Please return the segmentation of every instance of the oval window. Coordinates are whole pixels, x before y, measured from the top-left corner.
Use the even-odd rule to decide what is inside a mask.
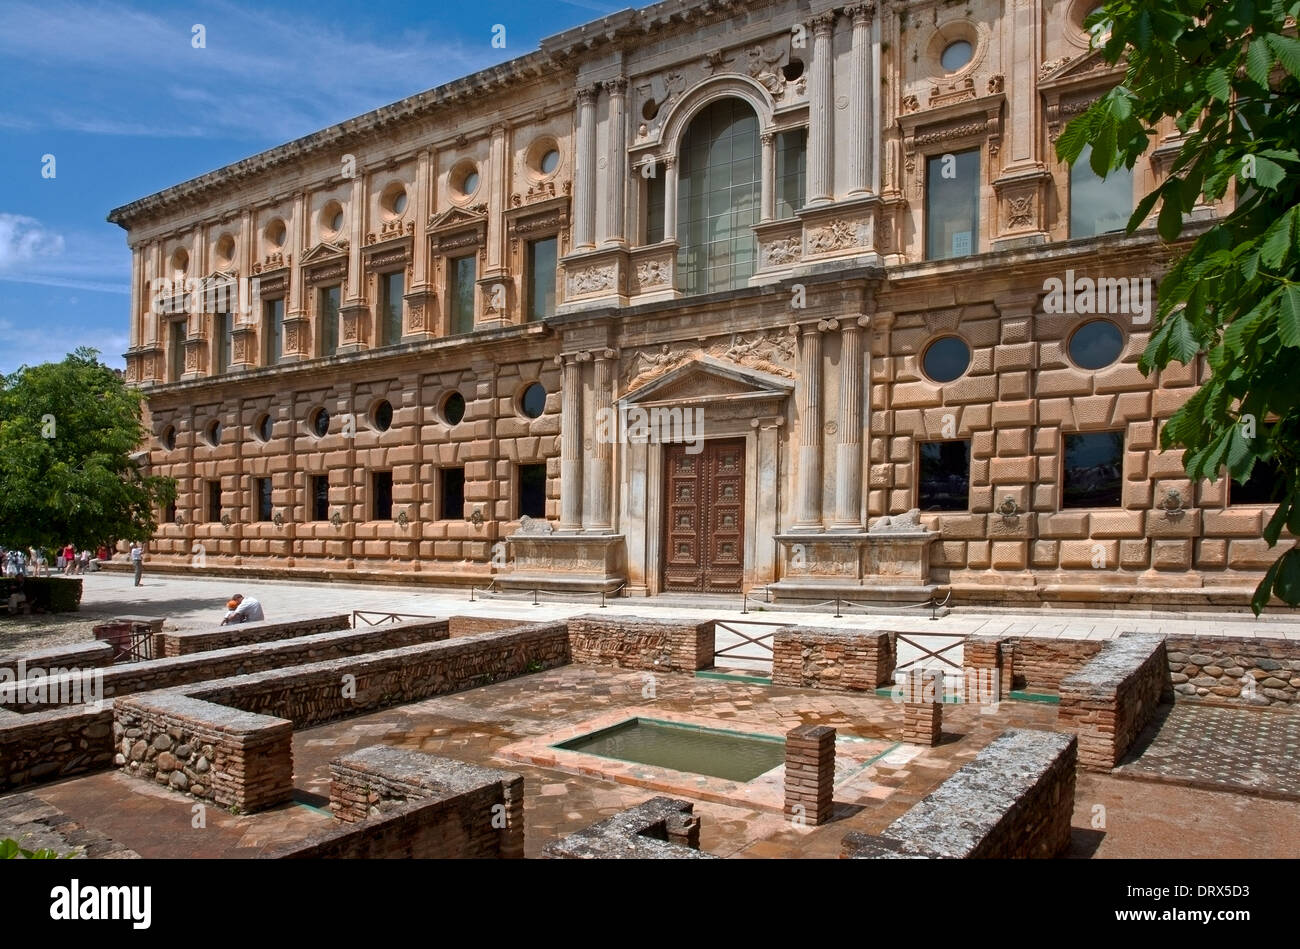
[[[466,196],[472,195],[479,189],[480,177],[477,171],[469,171],[462,180],[460,188],[461,193]]]
[[[924,352],[922,365],[925,375],[935,382],[942,383],[951,382],[965,373],[971,362],[971,351],[965,341],[958,337],[950,336],[941,338],[931,343]]]
[[[1123,335],[1115,324],[1107,320],[1093,320],[1080,325],[1071,335],[1068,344],[1068,350],[1071,360],[1080,368],[1091,370],[1101,369],[1114,363],[1120,356],[1123,346]]]
[[[452,392],[443,400],[442,413],[444,421],[451,426],[457,425],[463,420],[466,410],[466,403],[464,397],[458,392]]]
[[[520,401],[520,407],[522,412],[526,417],[536,419],[544,413],[547,394],[545,388],[539,383],[535,383],[529,385],[522,394]]]
[[[376,430],[382,432],[386,431],[392,426],[393,418],[393,407],[389,401],[383,400],[377,404],[373,411],[372,416],[373,423]]]
[[[540,161],[540,170],[545,174],[551,174],[559,167],[560,157],[558,150],[552,149],[546,152],[542,157]]]
[[[169,451],[174,450],[175,446],[175,428],[169,425],[162,433],[160,437],[161,443],[165,449]]]
[[[405,210],[407,206],[407,196],[405,191],[400,191],[394,197],[392,203],[392,209],[395,214],[402,214]]]
[[[212,421],[206,429],[206,436],[208,443],[214,447],[218,446],[222,440],[223,429],[220,421]]]
[[[328,411],[323,408],[319,408],[312,415],[310,421],[311,428],[317,437],[324,437],[328,434],[330,422],[330,417]]]
[[[263,414],[258,420],[256,424],[256,433],[259,440],[263,442],[267,442],[271,439],[273,430],[273,422],[270,414]]]
[[[941,64],[945,71],[950,73],[958,70],[965,66],[971,61],[973,54],[973,47],[968,41],[958,40],[947,45],[942,52],[940,59]]]

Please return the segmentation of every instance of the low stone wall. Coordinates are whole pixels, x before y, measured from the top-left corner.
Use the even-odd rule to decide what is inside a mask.
[[[55,669],[78,669],[106,667],[113,662],[114,647],[106,642],[96,641],[61,645],[40,649],[13,653],[0,657],[0,679],[16,680],[24,676],[19,670],[41,669],[47,671]]]
[[[1031,637],[1004,637],[976,634],[967,638],[963,650],[963,669],[968,687],[973,682],[988,681],[987,676],[996,669],[1001,695],[1003,699],[1013,690],[1027,690],[1058,692],[1062,681],[1088,663],[1102,649],[1102,641],[1070,639],[1043,639]]]
[[[1061,682],[1058,725],[1076,732],[1079,737],[1078,764],[1087,770],[1108,771],[1115,766],[1153,716],[1159,703],[1173,698],[1164,639],[1158,635],[1127,632],[1114,640],[1106,641],[1094,659]]]
[[[516,628],[532,624],[527,620],[498,617],[455,615],[448,618],[451,638],[459,637]]]
[[[72,706],[26,715],[0,711],[0,790],[7,790],[109,767],[113,758],[112,732],[113,710],[110,702],[97,709],[86,706]]]
[[[838,630],[791,626],[776,630],[773,637],[773,664],[772,681],[774,685],[847,691],[872,691],[893,682],[895,664],[894,641],[889,632],[873,630]]]
[[[656,797],[548,845],[542,852],[543,858],[577,859],[713,859],[713,855],[699,851],[699,818],[694,816],[692,802],[664,797]]]
[[[186,689],[186,694],[212,703],[291,720],[296,728],[305,728],[341,718],[472,688],[565,664],[569,661],[568,630],[562,621],[420,645],[207,682]]]
[[[448,637],[448,624],[445,618],[318,634],[264,643],[253,643],[227,649],[112,666],[102,671],[103,698],[142,692],[176,688],[208,680],[349,656],[404,646],[443,640]],[[0,706],[19,711],[35,711],[58,703],[48,694],[38,703],[17,701],[24,683],[16,683],[14,699],[0,698]],[[47,680],[47,687],[61,680]]]
[[[712,620],[700,623],[670,622],[634,617],[608,617],[588,614],[570,619],[568,623],[571,656],[574,663],[615,666],[632,669],[691,672],[713,667],[715,644],[715,624]]]
[[[124,698],[115,703],[113,733],[119,749],[115,761],[124,773],[147,779],[198,798],[248,813],[291,800],[293,792],[292,722],[215,705],[176,693],[164,692]]]
[[[162,648],[154,653],[158,658],[188,655],[194,653],[228,649],[234,647],[350,629],[350,617],[347,613],[329,616],[286,621],[233,624],[210,630],[165,632],[160,634]]]
[[[1059,856],[1069,846],[1075,793],[1077,740],[1073,735],[1035,730],[1009,730],[990,743],[970,762],[886,828],[880,837],[854,832],[844,837],[841,856],[852,858],[887,858],[910,857],[971,859],[1048,858]]]
[[[1300,702],[1300,642],[1281,638],[1245,638],[1170,636],[1166,638],[1170,676],[1177,701],[1194,701],[1209,704],[1260,707],[1289,707]]]
[[[523,779],[521,775],[378,744],[331,762],[331,808],[341,824],[280,856],[399,857],[430,858],[520,858],[524,857]],[[446,807],[416,809],[421,818],[409,839],[397,836],[401,848],[393,853],[387,834],[355,833],[344,825],[362,823],[362,830],[373,830],[374,819],[405,810],[410,802],[442,802]]]

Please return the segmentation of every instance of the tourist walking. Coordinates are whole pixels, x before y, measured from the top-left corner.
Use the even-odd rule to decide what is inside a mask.
[[[143,558],[143,550],[139,541],[135,541],[131,547],[130,556],[134,572],[134,585],[138,587],[142,584]]]
[[[63,547],[61,561],[61,568],[65,574],[72,574],[75,570],[75,548],[70,542]]]

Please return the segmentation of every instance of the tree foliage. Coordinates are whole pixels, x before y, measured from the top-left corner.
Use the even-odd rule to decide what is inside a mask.
[[[1285,530],[1300,537],[1300,150],[1300,42],[1294,35],[1300,0],[1112,0],[1088,21],[1108,63],[1125,62],[1125,79],[1061,131],[1057,155],[1072,164],[1091,143],[1091,167],[1102,176],[1123,165],[1131,169],[1139,157],[1158,144],[1158,123],[1171,119],[1180,135],[1167,177],[1137,205],[1127,227],[1132,233],[1159,203],[1156,228],[1164,241],[1186,240],[1185,229],[1199,231],[1161,281],[1152,337],[1139,365],[1143,372],[1205,358],[1210,377],[1161,429],[1161,448],[1183,448],[1186,472],[1193,481],[1227,475],[1246,482],[1258,462],[1275,463],[1283,475],[1278,507],[1263,533],[1272,548]],[[1300,552],[1293,543],[1274,563],[1255,592],[1252,605],[1258,615],[1273,595],[1292,605],[1300,604]],[[1196,205],[1222,200],[1234,186],[1235,208],[1206,227],[1188,218]]]
[[[80,550],[119,540],[147,540],[157,527],[153,511],[175,499],[176,489],[173,479],[144,475],[135,456],[144,437],[141,394],[127,388],[114,371],[98,362],[96,350],[81,348],[61,362],[21,368],[0,381],[0,545],[23,548],[31,546],[47,549],[71,542]]]

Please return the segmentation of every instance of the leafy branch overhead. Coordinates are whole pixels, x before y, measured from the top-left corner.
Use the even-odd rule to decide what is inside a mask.
[[[144,436],[141,395],[127,387],[111,369],[98,362],[95,350],[79,349],[62,362],[25,367],[0,380],[0,545],[22,548],[30,546],[49,549],[71,542],[80,550],[119,540],[147,540],[156,528],[155,510],[176,498],[174,480],[144,474],[137,457]]]
[[[1300,184],[1300,44],[1295,28],[1300,0],[1239,0],[1224,2],[1180,0],[1113,0],[1089,19],[1108,63],[1125,62],[1125,79],[1064,128],[1056,144],[1059,158],[1073,163],[1090,143],[1092,169],[1102,176],[1122,166],[1132,169],[1139,158],[1157,146],[1172,153],[1166,177],[1136,207],[1127,228],[1134,232],[1159,204],[1157,227],[1161,239],[1186,247],[1161,282],[1152,336],[1139,365],[1144,373],[1203,358],[1210,373],[1197,392],[1162,426],[1162,448],[1185,448],[1184,463],[1189,478],[1216,480],[1224,470],[1234,481],[1245,482],[1260,463],[1276,465],[1282,476],[1277,509],[1263,533],[1272,548],[1285,530],[1300,537]],[[1292,605],[1300,604],[1300,552],[1293,544],[1272,566],[1255,592],[1253,607],[1258,614],[1273,595]],[[1226,198],[1223,216],[1210,218],[1208,207]],[[1177,135],[1163,137],[1171,121]]]

